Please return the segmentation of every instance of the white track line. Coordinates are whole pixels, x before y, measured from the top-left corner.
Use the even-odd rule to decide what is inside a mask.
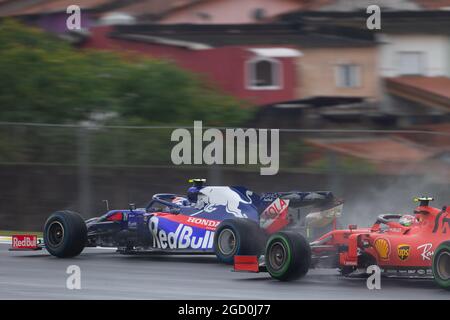
[[[11,244],[12,238],[9,236],[0,236],[0,243],[3,244]]]

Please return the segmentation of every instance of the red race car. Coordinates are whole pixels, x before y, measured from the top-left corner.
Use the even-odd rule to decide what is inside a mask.
[[[450,207],[439,209],[428,205],[432,198],[422,197],[414,200],[421,203],[414,211],[414,215],[385,214],[379,216],[373,225],[369,228],[358,228],[351,224],[348,229],[330,231],[309,244],[300,234],[290,231],[284,231],[273,234],[267,241],[264,259],[253,256],[235,256],[235,271],[268,272],[272,277],[283,281],[296,279],[305,275],[310,268],[326,266],[340,269],[342,274],[347,275],[363,270],[372,265],[377,265],[385,273],[412,277],[433,276],[437,284],[443,288],[450,289]]]

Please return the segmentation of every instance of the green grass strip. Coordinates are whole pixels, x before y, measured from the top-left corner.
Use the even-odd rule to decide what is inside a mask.
[[[37,235],[38,237],[42,237],[43,235],[43,233],[42,232],[30,231],[18,231],[4,230],[0,230],[0,236],[4,236],[21,235],[25,235],[23,234],[30,235]]]

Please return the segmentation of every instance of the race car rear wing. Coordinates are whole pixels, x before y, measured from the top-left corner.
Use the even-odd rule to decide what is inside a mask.
[[[315,206],[323,206],[327,204],[332,202],[335,198],[331,191],[314,191],[306,192],[293,191],[289,192],[280,192],[279,195],[282,199],[290,200],[290,207],[301,207],[314,205]]]
[[[280,230],[289,224],[295,223],[300,224],[306,228],[322,228],[332,224],[332,229],[336,229],[336,224],[337,218],[341,217],[343,208],[343,203],[342,199],[335,198],[332,192],[327,191],[307,192],[300,192],[294,191],[292,192],[283,192],[267,194],[262,196],[263,201],[269,204],[260,215],[260,224],[261,228],[265,229],[267,233],[271,234]]]
[[[257,256],[234,256],[234,266],[233,271],[236,272],[249,272],[253,273],[266,272],[267,270],[264,264],[259,261]]]

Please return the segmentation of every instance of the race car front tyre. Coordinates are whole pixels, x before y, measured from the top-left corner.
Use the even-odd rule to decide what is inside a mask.
[[[254,255],[258,256],[262,254],[264,249],[265,237],[264,231],[259,226],[256,222],[248,219],[237,218],[235,219],[228,219],[221,222],[217,228],[214,237],[214,250],[217,257],[221,262],[228,264],[233,264],[235,255]]]
[[[445,289],[450,290],[450,241],[445,241],[440,244],[434,253],[432,263],[432,269],[435,282],[441,287]]]
[[[79,255],[83,250],[87,240],[87,228],[85,223],[81,216],[78,213],[70,211],[59,211],[52,214],[47,220],[44,227],[44,241],[47,251],[52,255],[61,258],[70,258]]]
[[[308,272],[311,262],[311,249],[309,244],[301,234],[291,231],[282,231],[271,236],[267,242],[265,254],[266,268],[270,275],[274,278],[282,281],[286,281],[298,279],[304,276]]]

